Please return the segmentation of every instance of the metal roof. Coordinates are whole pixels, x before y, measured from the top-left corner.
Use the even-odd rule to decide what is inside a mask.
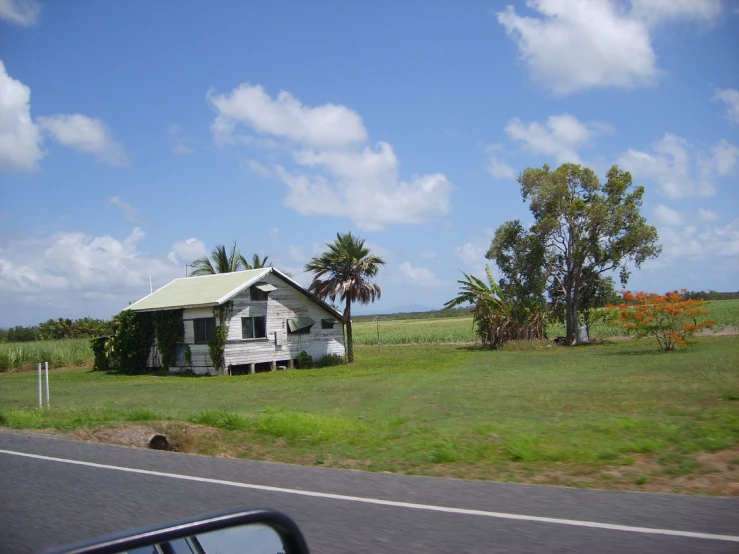
[[[161,288],[131,305],[127,308],[135,311],[143,311],[163,309],[172,309],[185,307],[215,305],[223,303],[248,286],[270,272],[273,268],[262,268],[254,270],[250,270],[212,275],[178,278]]]
[[[307,296],[335,316],[343,325],[343,315],[331,305],[309,292],[289,276],[273,267],[212,275],[178,278],[161,288],[131,305],[126,308],[136,311],[149,311],[200,306],[218,305],[224,303],[249,286],[263,279],[267,274],[272,273]],[[265,284],[267,289],[272,285]]]

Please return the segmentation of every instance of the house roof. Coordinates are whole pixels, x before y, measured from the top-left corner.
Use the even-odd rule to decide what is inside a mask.
[[[136,311],[143,311],[179,308],[197,306],[217,305],[223,303],[247,286],[261,278],[270,271],[270,267],[254,270],[250,270],[212,275],[181,278],[176,279],[149,295],[129,306],[128,309]]]
[[[341,320],[343,315],[327,303],[306,290],[302,286],[280,271],[272,267],[212,275],[181,278],[176,279],[126,308],[135,311],[151,311],[191,307],[220,305],[229,300],[241,291],[264,278],[267,274],[272,273],[310,298]],[[264,288],[269,292],[277,288],[267,284]]]

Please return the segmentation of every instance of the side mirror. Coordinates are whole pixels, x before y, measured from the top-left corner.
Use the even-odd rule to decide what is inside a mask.
[[[228,512],[145,529],[78,544],[56,550],[49,554],[308,554],[309,550],[301,532],[295,523],[285,515],[274,510],[257,509],[245,511]]]

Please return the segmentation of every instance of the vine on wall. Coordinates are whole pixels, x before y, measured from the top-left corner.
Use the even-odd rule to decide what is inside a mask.
[[[157,343],[161,354],[162,368],[166,371],[176,363],[175,352],[175,345],[184,341],[184,334],[183,310],[181,309],[154,312],[153,318]]]
[[[129,310],[125,310],[117,316],[117,326],[114,337],[112,338],[108,357],[110,369],[123,373],[133,374],[145,372],[147,359],[154,341],[154,325],[152,314],[148,312],[136,312]]]
[[[217,372],[222,372],[224,368],[224,356],[225,348],[228,332],[228,327],[227,323],[230,319],[233,313],[233,301],[228,301],[221,305],[213,308],[213,314],[217,323],[214,334],[208,344],[211,361],[212,365]]]

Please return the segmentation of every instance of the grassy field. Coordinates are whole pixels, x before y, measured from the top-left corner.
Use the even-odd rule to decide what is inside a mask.
[[[475,342],[477,338],[473,329],[471,316],[460,313],[460,317],[446,318],[411,319],[400,320],[393,318],[384,319],[381,315],[376,322],[364,319],[354,324],[355,342],[361,345],[378,345],[378,320],[379,324],[380,343],[388,345],[395,344],[419,344]],[[716,321],[717,329],[722,329],[728,326],[739,328],[739,300],[722,300],[712,302],[707,305],[710,317]],[[598,322],[590,328],[590,335],[594,338],[608,338],[626,335],[623,329]],[[550,337],[562,336],[566,335],[564,324],[549,324],[547,331]]]
[[[700,338],[692,348],[673,353],[658,352],[653,341],[613,341],[574,349],[534,343],[495,352],[462,345],[426,345],[374,348],[360,346],[356,365],[235,377],[118,376],[83,370],[59,370],[51,373],[51,410],[39,413],[34,407],[37,398],[33,373],[9,373],[0,376],[0,425],[18,428],[50,428],[73,432],[77,437],[100,438],[95,429],[142,424],[168,433],[180,450],[311,465],[433,475],[606,488],[732,494],[739,457],[739,336]]]
[[[459,310],[458,317],[398,319],[394,316],[379,316],[380,343],[386,345],[474,343],[477,339],[473,329],[471,316]],[[76,339],[60,341],[43,341],[20,343],[0,343],[0,372],[33,369],[38,361],[49,361],[51,367],[91,366],[93,359],[88,339]],[[716,320],[718,330],[727,326],[739,328],[739,300],[712,301],[708,306],[710,317]],[[364,318],[354,323],[355,344],[375,347],[378,343],[378,322]],[[607,338],[624,335],[624,331],[619,328],[601,324],[594,325],[591,329],[591,338]],[[549,337],[563,336],[565,332],[564,325],[553,324],[548,327]]]
[[[38,362],[48,361],[51,367],[69,367],[91,365],[93,357],[88,339],[71,339],[69,340],[58,340],[11,343],[0,343],[0,372],[33,369]]]

